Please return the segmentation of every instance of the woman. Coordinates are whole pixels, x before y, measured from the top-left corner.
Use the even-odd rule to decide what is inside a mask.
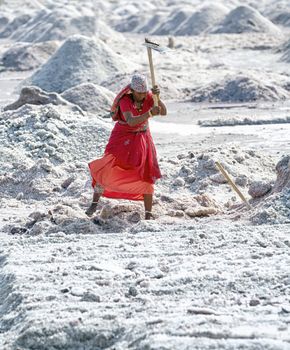
[[[138,74],[134,74],[129,85],[124,88],[117,96],[112,107],[112,118],[117,121],[113,129],[103,157],[92,161],[89,165],[92,178],[92,185],[94,189],[93,201],[85,213],[89,216],[93,215],[97,208],[97,204],[101,196],[113,198],[136,200],[143,200],[145,209],[145,220],[153,219],[152,208],[154,184],[161,176],[158,164],[155,147],[149,130],[148,119],[153,116],[160,115],[166,115],[167,111],[163,102],[158,98],[158,106],[154,106],[153,93],[155,99],[159,94],[159,89],[156,85],[152,90],[148,92],[147,81],[144,75]]]

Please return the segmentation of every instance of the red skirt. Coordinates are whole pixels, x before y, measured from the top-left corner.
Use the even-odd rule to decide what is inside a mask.
[[[96,184],[104,188],[103,196],[111,198],[138,200],[143,200],[145,194],[152,194],[154,191],[154,184],[161,176],[160,170],[158,165],[156,151],[149,129],[139,132],[134,132],[130,130],[127,125],[123,125],[116,123],[111,135],[103,157],[90,162],[89,166],[92,178],[92,184],[94,188]]]

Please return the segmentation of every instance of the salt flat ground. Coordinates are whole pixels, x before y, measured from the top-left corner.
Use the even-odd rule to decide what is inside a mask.
[[[38,235],[20,234],[8,234],[5,225],[21,225],[30,213],[39,210],[47,213],[61,199],[37,200],[19,200],[14,196],[1,198],[0,219],[1,236],[0,259],[0,350],[34,350],[143,349],[199,349],[290,350],[290,254],[290,223],[254,226],[243,220],[239,220],[238,215],[251,215],[245,208],[205,218],[189,220],[160,216],[153,222],[140,221],[115,232],[111,229],[106,232],[84,217],[72,231],[48,233],[43,229]],[[279,61],[279,54],[273,50],[283,42],[283,38],[269,38],[265,35],[221,35],[218,40],[212,36],[191,38],[178,36],[175,43],[184,47],[172,56],[156,57],[157,74],[169,112],[166,118],[158,117],[150,122],[159,157],[175,160],[189,152],[198,154],[217,147],[227,149],[232,146],[239,150],[250,149],[276,162],[283,156],[290,153],[290,123],[272,124],[201,127],[198,122],[247,118],[251,120],[275,120],[289,116],[289,101],[238,103],[193,103],[191,100],[198,82],[211,83],[221,78],[225,73],[250,72],[258,79],[267,79],[282,84],[288,79],[289,63]],[[32,73],[0,72],[0,107],[17,100],[19,83]],[[112,41],[113,48],[125,54],[129,51],[132,59],[141,64],[143,71],[148,70],[147,58],[138,46],[143,40],[142,34],[125,34],[126,42]],[[91,116],[75,121],[78,129],[99,122]],[[80,213],[84,210],[85,204],[68,198],[67,204],[73,206],[76,202]],[[89,189],[82,193],[88,205],[91,194]],[[270,50],[258,49],[262,41]],[[182,94],[185,88],[191,90],[186,98]],[[1,52],[10,44],[5,39]],[[225,196],[229,196],[230,189],[224,186]],[[112,126],[109,121],[104,121],[109,131]],[[156,185],[156,190],[162,193],[163,187]],[[169,163],[161,164],[165,172]],[[258,179],[262,169],[256,168]],[[84,232],[93,225],[95,230]],[[189,75],[189,67],[194,71]]]
[[[1,330],[5,336],[1,341],[2,349],[92,349],[96,348],[125,349],[289,349],[289,233],[289,225],[247,227],[216,221],[207,224],[175,225],[166,228],[152,223],[142,224],[130,232],[119,234],[79,235],[75,234],[67,235],[61,233],[45,237],[1,237],[1,299],[7,297],[1,307]]]

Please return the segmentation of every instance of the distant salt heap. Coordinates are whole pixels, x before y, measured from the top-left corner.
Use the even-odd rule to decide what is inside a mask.
[[[211,4],[213,5],[204,6],[199,9],[195,12],[180,25],[178,27],[174,33],[176,35],[198,35],[204,32],[206,32],[211,28],[222,20],[228,12],[227,8],[219,4]]]
[[[76,34],[80,34],[88,36],[93,36],[96,32],[96,17],[93,12],[84,8],[80,11],[72,6],[68,6],[64,7],[59,7],[52,10],[44,9],[37,12],[35,16],[28,21],[24,23],[12,32],[11,38],[14,40],[24,42],[39,42],[55,40],[63,40],[72,35]]]
[[[269,15],[270,18],[273,23],[287,27],[290,27],[290,10],[286,8],[284,9],[277,10],[272,11]]]
[[[274,35],[279,33],[280,31],[272,22],[263,16],[256,10],[248,6],[239,6],[228,14],[224,20],[217,28],[213,30],[213,33],[236,33],[236,34],[248,32],[257,32],[273,34]]]
[[[167,19],[167,14],[162,11],[155,11],[149,14],[147,12],[143,13],[132,14],[126,17],[122,17],[115,23],[114,28],[119,32],[125,32],[146,33],[144,34],[152,33],[158,28],[159,28],[162,23],[166,23]]]
[[[127,16],[135,15],[139,15],[146,12],[148,16],[149,15],[156,11],[156,4],[154,4],[154,1],[146,2],[147,3],[135,1],[128,1],[124,0],[126,1],[119,1],[118,6],[107,6],[111,12],[113,16],[111,17],[117,17],[115,18],[122,19],[127,18]],[[104,3],[104,2],[101,1],[102,7]]]
[[[140,16],[135,14],[129,17],[126,21],[126,23],[120,22],[116,27],[117,30],[124,31],[132,31],[140,33],[150,33],[156,35],[197,35],[206,31],[214,25],[220,22],[228,12],[227,8],[221,5],[212,4],[196,8],[192,6],[177,6],[168,14],[163,12],[157,13],[152,17],[145,14],[140,19]],[[141,24],[145,22],[142,26]]]
[[[33,0],[1,0],[1,5],[4,7],[10,9],[8,10],[13,10],[14,13],[18,13],[20,11],[25,8],[26,9],[32,10],[44,8],[46,4],[47,8],[54,4],[53,0],[46,0],[44,6],[43,1]]]
[[[54,5],[49,8],[43,8],[28,15],[16,17],[13,21],[9,22],[0,34],[0,37],[10,38],[11,39],[20,42],[41,42],[57,40],[62,41],[66,39],[70,36],[76,34],[84,35],[90,37],[97,35],[100,39],[109,39],[118,36],[118,34],[102,21],[101,16],[98,16],[94,10],[90,8],[89,4],[86,6],[81,5],[76,2],[72,5],[60,6]]]
[[[23,14],[16,17],[7,23],[7,24],[0,33],[0,38],[7,38],[9,37],[18,30],[18,28],[22,27],[22,25],[26,24],[31,19],[31,15],[27,14]]]
[[[271,115],[267,117],[256,116],[250,117],[228,117],[230,116],[213,119],[208,119],[198,120],[198,125],[205,127],[215,127],[226,126],[249,125],[254,125],[277,124],[281,124],[290,123],[290,116],[275,117],[275,118]]]
[[[10,19],[10,18],[8,14],[0,13],[0,34],[1,32],[6,26],[9,23]]]
[[[290,62],[290,40],[288,41],[282,45],[281,50],[283,54],[282,55],[281,60],[286,62]]]
[[[177,8],[170,12],[169,15],[163,18],[160,24],[153,32],[153,34],[158,35],[173,35],[180,26],[183,23],[190,18],[194,11],[193,7],[186,7],[182,6],[182,7]],[[147,27],[149,27],[148,24]]]
[[[196,12],[186,21],[178,28],[175,34],[178,35],[199,35],[200,33],[208,31],[212,27],[221,21],[225,16],[228,12],[227,8],[221,5],[214,4],[210,6],[205,6],[201,8]]]
[[[135,30],[142,25],[144,25],[145,24],[143,23],[148,21],[148,16],[143,14],[133,14],[129,16],[124,20],[124,18],[121,18],[115,26],[115,29],[120,32],[135,32],[139,30]],[[152,17],[155,18],[156,18],[156,14]],[[149,30],[148,30],[144,32],[149,32]],[[159,25],[159,20],[158,23]]]
[[[111,91],[103,87],[90,83],[84,83],[71,88],[62,93],[61,96],[68,101],[77,105],[81,107],[85,111],[96,113],[102,112],[105,116],[109,111],[115,96]]]
[[[25,85],[33,85],[38,86],[44,90],[58,92],[60,93],[74,86],[84,83],[89,83],[100,84],[104,81],[109,79],[119,73],[128,73],[133,71],[137,67],[133,63],[117,54],[108,46],[100,40],[94,40],[84,36],[77,35],[68,38],[53,56],[36,72],[29,79],[24,82]]]
[[[19,43],[14,45],[4,53],[1,58],[2,64],[6,70],[17,71],[22,71],[31,70],[37,68],[42,64],[48,60],[53,53],[57,50],[58,46],[57,42],[46,42],[44,43],[33,44],[23,43]]]
[[[147,33],[152,31],[156,26],[160,24],[160,17],[164,17],[164,10],[160,11],[155,5],[150,2],[142,3],[144,2],[137,2],[129,3],[126,0],[123,4],[119,0],[118,6],[113,6],[110,10],[113,21],[110,23],[117,31],[122,32],[139,32],[140,28],[147,26],[148,20],[151,25],[147,30],[141,31]]]
[[[153,33],[160,25],[160,23],[163,23],[166,19],[166,15],[162,12],[157,12],[152,16],[148,16],[148,15],[142,20],[141,21],[141,25],[137,27],[134,31],[140,33]]]
[[[267,101],[272,101],[283,100],[289,97],[289,93],[281,87],[273,85],[272,83],[264,83],[256,79],[245,76],[238,76],[236,77],[229,77],[218,83],[212,83],[205,87],[198,88],[195,92],[192,98],[192,102],[202,102],[206,101],[213,102],[247,102],[260,100]]]

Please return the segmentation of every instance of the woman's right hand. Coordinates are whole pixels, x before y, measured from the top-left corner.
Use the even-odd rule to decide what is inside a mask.
[[[153,117],[154,116],[159,115],[161,111],[161,108],[158,106],[153,106],[150,111]]]

